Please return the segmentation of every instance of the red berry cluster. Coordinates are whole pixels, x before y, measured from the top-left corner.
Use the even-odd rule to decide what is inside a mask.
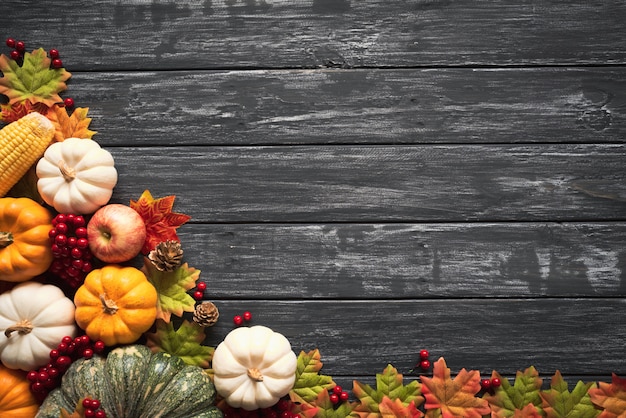
[[[340,402],[344,402],[348,400],[349,396],[348,392],[344,391],[342,387],[338,385],[337,385],[330,391],[329,398],[331,402],[332,403],[336,405]]]
[[[75,289],[81,285],[86,275],[93,269],[92,262],[93,256],[89,248],[85,218],[81,215],[67,214],[58,214],[52,221],[53,228],[49,232],[54,260],[49,270],[68,284]]]
[[[98,340],[92,343],[91,339],[86,335],[73,338],[69,336],[63,337],[57,348],[50,351],[50,363],[35,370],[28,372],[27,377],[31,384],[30,388],[37,398],[43,400],[51,390],[59,386],[64,373],[74,361],[80,358],[91,358],[94,354],[98,354],[103,352],[105,348],[104,342]]]
[[[193,294],[194,299],[198,300],[198,301],[203,299],[204,295],[204,291],[206,290],[207,286],[205,282],[200,282],[196,284],[196,289]]]
[[[292,412],[294,405],[292,402],[286,399],[281,399],[278,403],[271,407],[259,409],[251,411],[247,411],[243,409],[238,409],[230,407],[222,411],[224,418],[300,418],[299,413]]]
[[[501,386],[501,381],[499,378],[495,377],[490,379],[488,378],[482,379],[481,382],[481,386],[482,390],[487,391],[489,391],[497,388]]]
[[[13,60],[17,61],[22,59],[24,55],[26,48],[24,41],[18,40],[13,39],[15,38],[7,38],[6,43],[8,47],[14,49],[10,52],[10,56]]]
[[[250,311],[246,311],[241,315],[235,315],[233,318],[233,322],[236,326],[240,326],[244,324],[244,322],[248,322],[252,320],[252,315]]]
[[[88,397],[83,399],[82,404],[84,410],[83,413],[85,418],[106,418],[107,416],[105,412],[101,407],[101,404],[99,400]]]
[[[431,368],[431,363],[429,359],[429,354],[428,350],[422,349],[419,354],[420,358],[420,360],[418,364],[419,368],[423,370],[423,371],[427,371]]]

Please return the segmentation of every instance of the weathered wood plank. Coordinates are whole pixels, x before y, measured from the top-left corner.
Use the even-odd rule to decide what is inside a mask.
[[[201,222],[301,222],[454,221],[531,220],[535,221],[600,220],[623,220],[626,208],[626,145],[452,146],[378,146],[230,147],[110,148],[120,173],[120,180],[114,192],[115,200],[124,202],[137,198],[148,187],[157,196],[175,194],[180,196],[178,208]]]
[[[361,70],[182,72],[76,73],[69,84],[69,92],[79,105],[89,106],[94,128],[100,132],[96,139],[104,145],[208,145],[339,143],[477,143],[622,142],[626,136],[626,70],[622,68],[529,68],[523,69]]]
[[[120,1],[50,1],[4,0],[0,17],[0,26],[10,35],[25,39],[29,44],[60,48],[73,69],[143,69],[241,68],[260,67],[269,68],[335,66],[350,67],[368,67],[453,65],[602,64],[625,63],[626,57],[622,36],[626,29],[626,4],[620,0],[533,1],[455,0],[311,0],[289,1],[267,0],[187,0],[174,2]]]
[[[434,360],[443,355],[449,367],[456,372],[464,367],[487,373],[494,369],[510,375],[533,364],[542,374],[549,375],[558,369],[567,374],[610,375],[611,372],[626,374],[626,358],[623,354],[626,335],[626,299],[554,299],[401,300],[391,301],[344,301],[216,300],[221,320],[208,330],[207,344],[218,344],[233,327],[231,317],[248,309],[254,314],[253,323],[269,326],[285,335],[291,341],[294,351],[320,349],[326,374],[353,375],[357,369],[362,375],[374,375],[390,363],[405,373],[413,368],[421,348],[428,348]],[[237,297],[237,290],[233,289],[232,297]]]
[[[246,225],[211,225],[195,224],[182,227],[179,234],[184,248],[186,262],[202,271],[201,278],[208,286],[207,294],[214,298],[229,298],[235,288],[239,299],[327,299],[442,298],[572,296],[626,296],[626,223],[582,224],[578,223],[544,224],[524,223],[502,224],[482,224],[408,224]]]

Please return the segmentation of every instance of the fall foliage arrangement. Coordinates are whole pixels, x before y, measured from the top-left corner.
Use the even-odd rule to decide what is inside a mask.
[[[579,382],[571,389],[558,371],[551,377],[548,389],[534,367],[518,372],[512,382],[495,371],[482,379],[479,371],[463,369],[452,374],[443,357],[431,363],[427,350],[420,351],[419,374],[406,379],[390,364],[377,375],[375,388],[355,380],[350,391],[322,373],[321,355],[316,349],[296,355],[284,335],[260,325],[246,326],[252,315],[249,311],[233,318],[234,328],[216,348],[204,345],[206,329],[219,321],[218,305],[203,300],[207,284],[200,279],[200,271],[185,262],[177,229],[190,220],[190,215],[174,212],[175,196],[153,197],[148,189],[127,205],[109,202],[119,177],[111,154],[94,140],[87,108],[76,107],[73,98],[62,98],[70,78],[57,49],[27,51],[24,42],[7,39],[10,55],[0,54],[0,123],[0,372],[0,417],[140,417],[341,417],[626,417],[626,380],[614,374],[611,382]]]

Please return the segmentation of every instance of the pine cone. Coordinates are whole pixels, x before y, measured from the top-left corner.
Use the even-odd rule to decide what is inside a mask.
[[[196,306],[195,311],[193,315],[193,320],[201,326],[205,327],[209,327],[214,325],[217,321],[219,317],[219,312],[217,306],[213,303],[208,301],[204,301]]]
[[[148,258],[159,271],[172,271],[178,267],[181,264],[183,256],[183,251],[180,242],[169,240],[164,242],[161,242],[149,253]]]

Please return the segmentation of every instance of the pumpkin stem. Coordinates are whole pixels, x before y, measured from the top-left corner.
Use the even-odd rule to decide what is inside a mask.
[[[9,338],[13,332],[17,331],[20,335],[24,335],[29,333],[34,329],[32,324],[28,319],[24,319],[9,327],[5,329],[4,335]]]
[[[118,308],[118,307],[113,300],[107,298],[105,294],[101,294],[99,297],[102,304],[103,312],[108,314],[113,315],[117,312]]]
[[[259,382],[263,381],[263,376],[260,371],[256,368],[251,368],[247,370],[247,373],[248,377],[255,381]]]
[[[75,170],[67,164],[64,160],[59,160],[58,165],[59,169],[65,180],[68,182],[72,181],[76,176]]]
[[[9,246],[9,245],[13,243],[13,236],[11,232],[6,232],[0,231],[0,248],[4,248]]]

